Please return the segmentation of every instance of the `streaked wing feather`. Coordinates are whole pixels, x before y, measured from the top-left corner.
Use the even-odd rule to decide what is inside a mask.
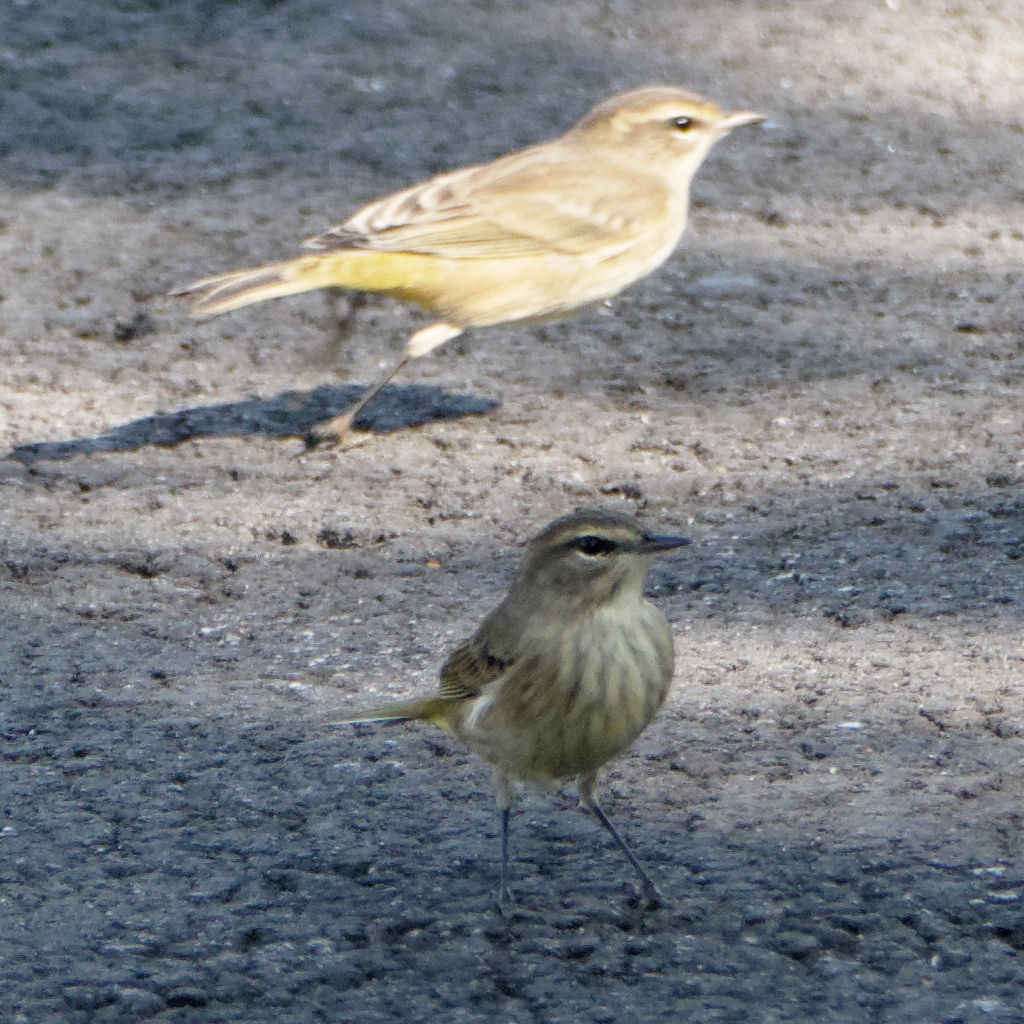
[[[598,168],[567,161],[562,167],[534,158],[530,150],[491,164],[453,172],[372,203],[343,224],[303,243],[312,248],[350,247],[433,254],[452,259],[532,256],[559,253],[599,262],[623,252],[651,232],[653,226],[666,216],[666,207],[652,182],[631,180],[624,189],[621,175],[611,176],[621,190],[611,195],[607,190],[608,175]]]
[[[468,699],[479,695],[488,684],[499,677],[511,667],[512,661],[501,658],[490,651],[478,636],[468,641],[452,653],[441,669],[439,686],[441,697],[452,699]]]

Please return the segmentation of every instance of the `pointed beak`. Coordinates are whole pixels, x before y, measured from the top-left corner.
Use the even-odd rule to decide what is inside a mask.
[[[718,127],[719,132],[725,133],[739,127],[763,123],[767,118],[763,115],[750,111],[739,111],[728,114],[719,124]]]
[[[642,554],[657,554],[691,544],[690,538],[675,536],[665,536],[647,535],[638,543],[637,550]]]

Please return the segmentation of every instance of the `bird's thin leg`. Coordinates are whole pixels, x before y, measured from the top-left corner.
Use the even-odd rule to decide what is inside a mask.
[[[385,376],[365,391],[352,408],[340,415],[314,425],[306,436],[307,448],[340,443],[357,418],[395,376],[412,360],[428,353],[438,346],[462,333],[462,329],[443,322],[434,324],[413,334],[409,339],[402,357]]]
[[[377,396],[383,389],[403,368],[409,360],[409,355],[404,355],[383,378],[366,390],[351,409],[340,415],[314,425],[305,437],[307,449],[311,449],[322,445],[327,446],[341,443],[357,417]]]
[[[350,291],[339,288],[328,288],[323,291],[333,327],[328,346],[328,354],[332,363],[337,363],[342,352],[351,338],[360,310],[368,304],[370,297],[368,293]]]
[[[513,902],[508,883],[509,844],[511,809],[516,797],[516,787],[514,781],[496,768],[493,774],[493,783],[496,803],[501,812],[501,855],[500,884],[498,898],[499,908],[503,908]]]
[[[501,814],[502,835],[501,840],[501,863],[499,897],[499,904],[511,903],[512,899],[507,885],[508,871],[510,818],[511,807],[502,807]]]
[[[588,810],[592,811],[617,844],[641,880],[645,895],[655,907],[663,901],[652,880],[598,802],[595,794],[596,782],[596,775],[592,774],[581,778],[579,784],[580,801]]]

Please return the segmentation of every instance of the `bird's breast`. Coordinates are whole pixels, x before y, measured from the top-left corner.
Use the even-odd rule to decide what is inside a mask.
[[[591,772],[626,749],[653,718],[666,698],[672,674],[672,637],[667,621],[649,602],[635,603],[626,615],[619,609],[608,609],[567,622],[557,622],[527,643],[512,669],[475,701],[457,730],[466,742],[505,773],[541,783]]]

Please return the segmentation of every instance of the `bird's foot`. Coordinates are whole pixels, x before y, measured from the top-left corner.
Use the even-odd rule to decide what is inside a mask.
[[[497,906],[499,914],[506,916],[511,912],[516,911],[516,902],[509,889],[503,881],[499,887],[497,895]]]
[[[641,887],[636,899],[636,908],[645,911],[652,911],[660,909],[666,905],[666,900],[651,881],[647,880]]]
[[[331,448],[341,445],[352,426],[354,415],[350,412],[332,418],[313,425],[303,437],[305,446],[301,454],[321,448]]]

